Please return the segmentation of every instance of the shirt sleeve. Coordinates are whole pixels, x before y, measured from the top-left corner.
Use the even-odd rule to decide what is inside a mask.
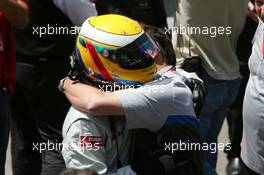
[[[100,175],[116,175],[120,174],[125,175],[136,175],[134,171],[131,169],[129,165],[123,167],[114,171],[109,171],[107,166],[105,142],[107,140],[106,136],[103,132],[94,122],[87,120],[78,120],[71,125],[67,133],[64,138],[63,143],[62,154],[67,168],[76,168],[80,169],[85,168],[89,168],[95,170]]]
[[[160,81],[156,82],[147,86],[143,86],[139,88],[131,90],[132,89],[127,89],[114,92],[120,100],[124,109],[125,113],[127,128],[132,129],[143,128],[148,129],[151,131],[156,131],[160,129],[164,124],[168,116],[173,115],[190,115],[194,116],[193,106],[192,99],[192,95],[189,89],[183,82],[179,81],[174,82],[172,79],[167,79]]]
[[[73,24],[77,26],[81,26],[84,21],[88,18],[92,16],[96,16],[97,15],[97,11],[94,3],[90,2],[90,0],[53,0],[54,4],[66,15],[69,17]]]

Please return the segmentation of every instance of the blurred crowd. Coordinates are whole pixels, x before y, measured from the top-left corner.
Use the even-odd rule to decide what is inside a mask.
[[[7,145],[10,137],[13,175],[56,175],[137,174],[141,175],[156,174],[192,174],[216,175],[217,151],[203,150],[201,155],[195,152],[192,163],[186,158],[187,152],[180,152],[177,156],[168,153],[156,154],[150,159],[141,158],[152,150],[153,132],[158,136],[154,139],[160,140],[157,129],[166,137],[165,141],[170,141],[171,134],[181,140],[198,143],[217,144],[219,134],[225,119],[227,119],[230,142],[224,146],[228,161],[225,172],[229,175],[264,175],[264,0],[218,0],[186,0],[165,1],[159,0],[15,0],[0,0],[0,175],[4,175]],[[181,90],[178,97],[173,95],[174,91],[168,88],[165,96],[160,95],[122,92],[113,93],[121,102],[117,103],[112,96],[105,96],[105,104],[109,98],[112,105],[122,105],[121,112],[101,105],[98,112],[86,106],[91,100],[102,98],[95,95],[85,96],[86,92],[97,94],[96,90],[82,82],[77,82],[75,87],[71,87],[77,80],[73,71],[74,60],[69,57],[84,57],[85,51],[80,50],[82,43],[91,56],[97,58],[94,54],[93,49],[97,52],[101,41],[94,39],[101,34],[88,34],[96,29],[115,30],[127,27],[117,23],[123,19],[113,16],[113,23],[107,21],[108,17],[96,18],[86,21],[89,17],[116,14],[127,16],[141,24],[130,22],[128,32],[143,27],[150,41],[155,43],[151,48],[155,52],[156,44],[166,61],[154,60],[158,70],[157,75],[164,76],[158,71],[166,69],[164,77],[170,77],[168,71],[180,72],[184,68],[185,83],[181,84],[181,80],[176,80],[175,86]],[[93,139],[101,133],[106,132],[100,130],[101,122],[81,121],[76,125],[75,119],[67,119],[69,115],[75,115],[82,119],[78,111],[96,116],[113,116],[124,113],[126,119],[120,123],[115,118],[109,121],[111,130],[123,130],[115,134],[106,136],[104,155],[87,153],[81,154],[76,151],[67,151],[61,143],[73,143],[75,136],[83,129],[90,133],[97,133],[87,139]],[[158,117],[162,114],[171,115],[177,114],[190,123],[197,122],[198,129],[192,125],[171,127],[166,129]],[[183,94],[182,89],[184,85],[191,90],[192,99],[195,109],[186,107],[190,93]],[[202,83],[206,90],[197,92],[203,99],[195,100],[197,80]],[[173,26],[168,25],[167,20],[169,15],[168,10],[171,15],[173,10]],[[163,99],[170,95],[174,99],[173,106]],[[194,73],[198,80],[188,79],[189,73]],[[117,161],[117,165],[110,168],[111,161]],[[112,52],[101,52],[106,58]],[[94,142],[101,144],[101,135]],[[127,161],[121,161],[122,167],[118,161],[126,156]],[[102,70],[102,77],[110,76]],[[56,145],[53,149],[46,148],[51,144]],[[173,157],[173,167],[168,156]],[[98,47],[91,45],[95,40]],[[155,80],[162,81],[155,74]],[[112,123],[116,123],[117,127],[113,129]],[[99,159],[104,161],[105,165],[101,165]],[[191,122],[190,115],[196,116]],[[95,63],[97,67],[104,63]],[[72,132],[72,136],[68,136],[67,132]],[[105,172],[100,166],[106,166]],[[109,28],[108,24],[117,25]],[[132,68],[135,74],[138,69]],[[100,48],[106,47],[105,42]],[[111,146],[107,143],[112,139]],[[176,107],[183,104],[182,108]],[[71,31],[77,28],[77,32]],[[124,129],[127,124],[128,129]]]

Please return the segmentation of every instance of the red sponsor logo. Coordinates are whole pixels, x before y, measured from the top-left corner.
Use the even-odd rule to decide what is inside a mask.
[[[102,136],[97,136],[87,135],[85,136],[80,136],[80,145],[83,147],[100,147],[105,146],[105,144]]]

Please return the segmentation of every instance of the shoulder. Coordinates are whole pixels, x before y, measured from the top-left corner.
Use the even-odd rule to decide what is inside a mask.
[[[138,88],[132,89],[126,89],[114,92],[117,96],[125,101],[133,101],[139,102],[145,99],[149,100],[154,99],[158,99],[158,101],[167,100],[172,98],[165,98],[168,97],[172,97],[181,94],[184,96],[187,96],[187,98],[192,96],[192,94],[190,90],[184,82],[184,77],[179,74],[175,72],[168,72],[159,78],[155,80],[145,84],[142,86]]]
[[[68,112],[64,121],[62,130],[63,136],[65,136],[70,128],[76,125],[76,128],[79,128],[79,130],[86,128],[92,127],[96,127],[97,129],[104,128],[108,128],[105,126],[108,126],[108,122],[106,117],[102,118],[103,117],[94,117],[91,115],[87,113],[84,113],[79,111],[73,107],[71,107]]]
[[[165,93],[174,94],[183,93],[191,96],[191,92],[187,85],[183,82],[187,79],[176,71],[169,71],[163,75],[158,79],[154,81],[147,84],[145,85],[148,86],[158,86],[162,89],[164,89],[166,90]]]

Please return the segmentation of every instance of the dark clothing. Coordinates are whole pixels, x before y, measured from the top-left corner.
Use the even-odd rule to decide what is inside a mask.
[[[15,39],[16,49],[18,60],[22,57],[26,58],[38,59],[39,57],[43,57],[55,59],[67,59],[73,50],[74,44],[75,36],[67,33],[73,26],[69,19],[54,5],[52,0],[47,0],[43,1],[39,0],[29,0],[29,4],[31,5],[31,14],[29,24],[25,29],[21,30],[15,30]],[[40,31],[42,31],[42,35],[40,35]],[[63,30],[65,27],[64,33],[63,35]]]
[[[64,160],[61,154],[61,150],[51,150],[49,151],[45,150],[42,154],[42,170],[41,174],[44,175],[59,175],[66,169]]]
[[[16,142],[12,142],[12,151],[14,175],[33,174],[27,172],[32,172],[37,175],[41,170],[43,175],[59,174],[65,167],[63,159],[59,151],[55,149],[50,151],[46,150],[41,153],[37,150],[33,150],[33,144],[52,142],[60,143],[62,141],[61,130],[62,124],[66,115],[67,111],[70,106],[64,95],[57,90],[57,86],[60,79],[68,73],[69,62],[61,60],[63,61],[40,61],[38,65],[29,64],[27,63],[17,62],[17,86],[12,101],[14,124],[12,128],[12,139]],[[42,158],[42,171],[40,164]],[[49,168],[51,164],[53,168]]]
[[[23,30],[15,30],[15,41],[17,54],[16,75],[17,77],[16,86],[12,100],[13,119],[11,131],[13,141],[12,145],[13,169],[14,175],[23,175],[28,174],[41,175],[53,175],[58,174],[66,168],[59,148],[55,148],[50,150],[44,149],[41,153],[35,148],[34,150],[34,145],[43,143],[43,145],[48,142],[61,142],[62,138],[61,131],[63,122],[70,105],[64,96],[58,90],[57,86],[61,78],[65,77],[70,69],[69,56],[74,48],[75,36],[67,33],[73,26],[69,20],[60,10],[55,7],[52,0],[28,0],[31,7],[31,15],[29,25]],[[67,27],[64,33],[58,31],[60,27]],[[40,35],[41,29],[43,33]]]
[[[10,105],[9,101],[10,96],[13,92],[15,84],[15,57],[14,38],[12,29],[10,24],[5,17],[2,11],[0,11],[0,174],[5,174],[5,168],[6,152],[8,143],[9,135],[9,129]]]
[[[128,0],[97,0],[96,7],[99,15],[103,14],[112,13],[116,13],[124,15],[143,23],[159,27],[165,27],[167,26],[166,21],[166,14],[163,2],[162,0],[132,0],[134,1]]]
[[[8,143],[9,133],[9,119],[10,115],[9,100],[10,97],[5,87],[0,87],[0,134],[1,132],[0,141],[0,174],[5,174],[5,168],[6,152]]]
[[[162,155],[166,154],[172,156],[174,160],[175,168],[170,174],[185,175],[203,175],[203,153],[201,148],[196,149],[196,150],[189,145],[193,144],[202,145],[202,140],[198,129],[192,125],[184,124],[177,125],[167,126],[157,133],[153,133],[147,130],[143,129],[138,129],[135,135],[135,146],[134,150],[135,152],[133,160],[134,163],[133,168],[141,164],[149,166],[142,163],[153,160]],[[149,168],[143,167],[149,171],[145,172],[144,175],[159,174],[159,167],[154,167],[150,163]],[[179,144],[173,148],[177,149],[175,152],[171,153],[170,150],[165,151],[166,144]],[[185,149],[180,151],[180,143],[185,143]],[[164,173],[159,175],[165,175]]]
[[[10,94],[12,94],[15,84],[15,56],[14,39],[13,32],[10,25],[4,16],[4,14],[0,11],[0,60],[0,86],[6,86]]]
[[[11,126],[11,134],[12,140],[11,144],[12,166],[14,175],[23,175],[27,174],[31,175],[40,175],[41,169],[41,154],[37,151],[33,151],[33,143],[41,143],[41,138],[32,118],[29,114],[28,107],[26,102],[21,103],[20,104],[18,100],[17,104],[12,105],[13,109],[12,113]],[[21,100],[25,98],[21,93],[16,90],[15,95],[16,98],[21,98]],[[12,99],[13,103],[14,103],[14,99]]]
[[[68,110],[70,106],[64,95],[58,91],[57,87],[59,80],[67,74],[70,66],[66,59],[61,61],[40,61],[39,65],[35,65],[21,62],[17,62],[17,85],[14,96],[12,99],[12,103],[14,108],[15,114],[21,114],[27,112],[27,117],[31,117],[36,125],[43,139],[47,140],[49,139],[56,140],[60,142],[62,141],[61,132],[63,122]],[[24,111],[20,110],[22,105]]]

